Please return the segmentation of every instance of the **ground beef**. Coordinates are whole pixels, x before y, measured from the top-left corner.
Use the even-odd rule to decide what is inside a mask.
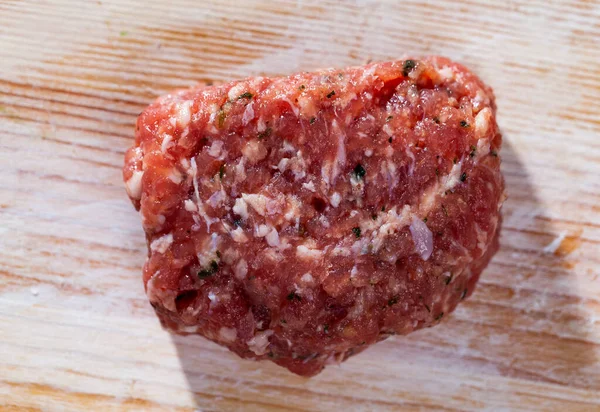
[[[201,334],[246,358],[269,359],[305,377],[319,373],[327,363],[338,362],[391,335],[407,333],[439,323],[473,290],[479,275],[497,249],[503,188],[498,152],[502,141],[495,119],[493,91],[462,66],[442,57],[376,63],[344,70],[327,70],[276,78],[257,77],[217,86],[198,87],[162,96],[138,117],[135,145],[127,152],[123,174],[128,194],[140,213],[149,246],[143,277],[149,299],[165,327],[179,334]]]

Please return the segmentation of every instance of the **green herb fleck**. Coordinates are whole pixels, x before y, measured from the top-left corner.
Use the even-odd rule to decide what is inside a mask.
[[[471,148],[470,157],[474,157],[476,154],[476,146],[472,145],[469,147]]]
[[[412,70],[416,67],[416,64],[414,60],[406,60],[403,65],[403,76],[406,77],[407,77]]]
[[[338,76],[339,79],[343,79],[344,76],[342,72],[340,72],[339,71]]]
[[[200,279],[204,279],[209,277],[213,275],[218,271],[219,267],[217,262],[213,260],[208,268],[202,270],[198,272],[198,276]]]
[[[436,316],[435,320],[437,321],[441,320],[444,314],[444,312],[442,312],[437,316]]]
[[[327,334],[328,334],[329,329],[329,325],[328,324],[324,324],[323,327],[324,333]]]
[[[292,301],[294,300],[301,301],[301,297],[293,291],[287,295],[287,300]]]
[[[424,305],[426,309],[429,313],[431,312],[430,307],[426,304],[424,304]]]
[[[359,227],[355,227],[351,229],[353,230],[352,231],[356,237],[356,238],[360,238],[361,236],[361,229]]]
[[[357,164],[354,169],[353,172],[358,179],[362,179],[366,175],[366,171],[362,165],[361,164]]]
[[[311,117],[309,122],[310,122],[311,125],[315,123],[316,121],[316,117]]]
[[[461,182],[465,182],[467,178],[467,176],[466,172],[463,172],[460,178]]]
[[[392,117],[394,116],[391,115],[387,116],[386,121],[387,122],[388,122],[394,118]]]
[[[280,322],[283,324],[287,324],[287,321],[284,319],[280,319]]]
[[[436,167],[435,172],[436,176],[439,176],[439,169],[437,168]]]
[[[225,164],[222,164],[219,169],[219,176],[221,180],[222,180],[225,174]]]
[[[388,306],[392,306],[397,303],[398,303],[399,299],[398,296],[392,296],[388,301]]]
[[[465,299],[466,296],[468,292],[468,290],[469,289],[465,288],[462,293],[461,296],[461,300]]]
[[[445,282],[446,285],[448,285],[451,281],[453,277],[452,273],[450,276],[446,277]]]
[[[304,90],[306,89],[306,86],[303,84],[299,86],[299,90],[303,91]]]
[[[242,225],[242,221],[241,219],[237,219],[233,221],[233,225],[236,227],[241,227]]]
[[[434,118],[433,116],[433,120],[436,124],[440,124],[440,120],[439,117],[435,116]]]
[[[446,207],[443,203],[442,205],[442,209],[445,216],[448,216],[448,212]]]
[[[265,138],[268,137],[272,134],[272,130],[270,127],[268,128],[262,132],[259,133],[257,137],[260,141],[261,140]]]
[[[377,220],[377,215],[376,214],[372,214],[372,216],[371,214],[372,220]]]
[[[253,98],[253,94],[249,92],[246,92],[242,94],[238,97],[238,100],[243,99],[251,99]]]
[[[333,90],[329,93],[328,93],[326,97],[329,98],[333,97],[335,95],[335,91]]]
[[[490,152],[492,156],[497,157],[498,157],[498,153],[496,151],[492,150]]]
[[[220,109],[220,110],[218,114],[218,127],[221,128],[224,126],[225,120],[227,115],[223,109]]]
[[[460,126],[464,128],[467,128],[471,126],[465,121],[467,120],[461,120],[460,122]]]
[[[128,31],[123,30],[123,31],[120,32],[120,36],[126,36],[128,35]]]

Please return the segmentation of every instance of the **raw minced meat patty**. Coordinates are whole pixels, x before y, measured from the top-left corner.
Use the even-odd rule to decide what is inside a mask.
[[[391,335],[404,334],[439,323],[472,291],[481,272],[497,249],[503,186],[498,154],[501,142],[492,90],[464,67],[445,58],[429,57],[273,78],[257,77],[217,86],[191,88],[163,96],[138,116],[135,145],[127,152],[123,175],[129,197],[139,210],[149,246],[143,277],[149,299],[165,327],[180,334],[198,334],[227,347],[244,358],[269,359],[299,375],[315,375],[328,363],[338,362]]]

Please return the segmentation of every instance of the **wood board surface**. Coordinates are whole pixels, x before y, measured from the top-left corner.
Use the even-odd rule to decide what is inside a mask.
[[[161,410],[186,411],[333,411],[467,410],[600,411],[600,2],[596,0],[466,1],[282,1],[0,0],[0,410],[98,411]],[[131,143],[136,116],[157,95],[196,83],[360,64],[366,61],[398,58],[404,55],[442,54],[468,65],[495,89],[505,144],[502,155],[509,199],[505,204],[502,248],[481,279],[477,291],[438,327],[386,341],[312,379],[299,378],[270,363],[246,361],[201,338],[175,338],[162,330],[143,292],[140,271],[147,251],[139,218],[126,197],[121,178],[122,155]]]

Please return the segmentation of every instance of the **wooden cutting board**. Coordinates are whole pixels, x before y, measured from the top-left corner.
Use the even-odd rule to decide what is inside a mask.
[[[202,411],[471,410],[600,411],[600,0],[462,1],[284,1],[0,0],[0,410],[105,411],[151,410]],[[147,252],[139,218],[126,197],[120,175],[124,151],[131,144],[136,116],[156,95],[203,80],[218,81],[262,74],[268,75],[402,57],[405,53],[446,55],[470,67],[496,90],[500,124],[504,133],[503,166],[510,198],[504,207],[503,247],[485,273],[475,294],[438,327],[384,342],[308,381],[273,365],[242,360],[202,338],[175,338],[161,330],[143,292],[140,270]]]

